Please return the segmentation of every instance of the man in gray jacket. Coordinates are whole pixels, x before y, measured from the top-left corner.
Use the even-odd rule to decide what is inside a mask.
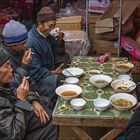
[[[12,92],[9,85],[12,81],[12,74],[13,70],[10,63],[9,58],[10,58],[8,53],[2,48],[0,48],[0,102],[0,139],[3,140],[29,140],[33,139],[34,140],[56,140],[58,135],[57,134],[57,127],[51,124],[49,120],[45,123],[47,124],[42,124],[39,120],[34,114],[30,105],[26,100],[29,92],[29,85],[28,81],[26,77],[23,78],[21,83],[15,92],[16,92],[16,94],[12,94]],[[47,105],[45,103],[45,102],[42,102],[43,107]],[[51,110],[49,110],[45,107],[46,111],[48,112]]]

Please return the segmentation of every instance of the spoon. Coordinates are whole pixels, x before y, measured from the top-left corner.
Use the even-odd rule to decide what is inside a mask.
[[[74,77],[74,75],[66,69],[65,70],[66,72],[70,74],[70,75]]]

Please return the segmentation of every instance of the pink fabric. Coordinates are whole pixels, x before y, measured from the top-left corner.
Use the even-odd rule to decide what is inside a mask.
[[[124,49],[135,58],[138,60],[140,60],[140,45],[132,39],[128,37],[124,37],[124,35],[121,39],[121,47]]]

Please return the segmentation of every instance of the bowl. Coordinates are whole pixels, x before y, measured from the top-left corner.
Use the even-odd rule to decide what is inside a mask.
[[[55,37],[57,37],[60,31],[59,28],[55,28],[50,32],[50,36],[51,35]]]
[[[61,98],[65,100],[70,100],[74,98],[75,98],[81,94],[82,90],[82,88],[80,86],[71,84],[67,84],[57,87],[55,91],[57,95]]]
[[[79,79],[75,77],[69,77],[65,79],[65,83],[70,84],[77,84],[79,81]]]
[[[97,99],[93,101],[93,103],[96,109],[100,111],[104,111],[107,110],[110,106],[110,101],[106,99],[102,98],[97,98]]]
[[[113,79],[109,76],[105,75],[95,75],[91,76],[89,80],[90,80],[90,81],[94,86],[99,88],[103,88],[109,85],[109,84],[112,80]]]
[[[72,99],[70,102],[71,106],[76,110],[80,110],[83,109],[86,103],[86,101],[84,99],[80,98],[75,98],[77,99]]]
[[[119,79],[123,79],[130,80],[132,78],[127,74],[121,74],[123,75],[119,75],[118,78]]]
[[[67,77],[80,77],[84,72],[84,70],[80,68],[72,67],[73,68],[68,68],[63,70],[62,73],[64,75]]]
[[[114,80],[111,84],[112,89],[113,88],[115,92],[122,92],[129,93],[133,91],[136,87],[136,85],[133,81],[125,79],[116,79],[118,80]]]
[[[114,107],[115,108],[118,110],[127,110],[131,109],[135,104],[136,106],[137,100],[133,95],[126,93],[117,93],[113,95],[109,98],[109,99],[111,103]]]
[[[91,76],[96,75],[101,73],[101,71],[93,69],[88,71],[88,74],[91,78]]]
[[[119,72],[120,73],[126,73],[130,71],[134,66],[132,63],[128,62],[129,63],[116,63],[115,66],[115,70]]]

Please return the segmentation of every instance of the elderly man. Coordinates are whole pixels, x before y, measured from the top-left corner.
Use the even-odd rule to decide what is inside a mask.
[[[42,124],[39,120],[34,114],[30,105],[26,100],[28,95],[29,89],[29,85],[28,80],[24,77],[21,83],[15,92],[16,92],[16,97],[10,92],[12,92],[9,85],[12,80],[12,74],[13,70],[11,66],[11,64],[9,60],[9,54],[2,48],[0,48],[0,102],[0,139],[3,140],[32,140],[30,139],[37,140],[56,140],[57,138],[57,127],[51,124],[50,121],[47,121],[46,124]],[[47,105],[42,102],[42,103],[45,107]],[[47,110],[45,111],[50,111],[48,110]]]
[[[55,90],[59,83],[61,78],[61,75],[57,75],[61,73],[61,65],[62,67],[64,63],[65,67],[70,61],[69,57],[65,52],[64,43],[64,39],[63,41],[64,34],[59,32],[56,38],[56,40],[52,35],[51,37],[50,32],[55,28],[56,22],[56,15],[51,8],[47,7],[43,7],[39,12],[37,16],[37,24],[33,26],[33,27],[29,33],[27,43],[29,48],[30,47],[31,48],[34,55],[32,55],[32,59],[30,65],[30,74],[31,76],[39,85],[40,90],[43,94],[47,92],[47,90],[46,86],[50,85],[53,89],[51,90]],[[48,96],[51,98],[55,97],[54,96],[53,92],[52,92],[47,95]],[[54,67],[59,63],[60,67]],[[58,58],[58,56],[63,56],[63,58],[61,57]],[[59,62],[58,63],[56,62],[56,58]],[[62,59],[62,61],[59,60]]]
[[[24,25],[19,22],[12,20],[10,22],[6,24],[3,31],[4,43],[2,46],[9,54],[11,59],[13,71],[13,78],[12,87],[15,91],[15,88],[17,88],[21,82],[24,76],[28,77],[28,65],[30,62],[32,57],[31,54],[31,49],[28,49],[27,51],[26,39],[27,41],[27,31]],[[43,123],[46,122],[47,118],[47,114],[42,105],[39,101],[37,97],[38,95],[38,93],[36,93],[38,90],[35,83],[30,79],[30,84],[31,84],[29,93],[28,100],[32,105],[35,113],[37,117],[39,117],[41,122]],[[47,98],[48,97],[41,97],[48,101],[48,108],[49,106],[52,110],[52,106],[50,102]]]

